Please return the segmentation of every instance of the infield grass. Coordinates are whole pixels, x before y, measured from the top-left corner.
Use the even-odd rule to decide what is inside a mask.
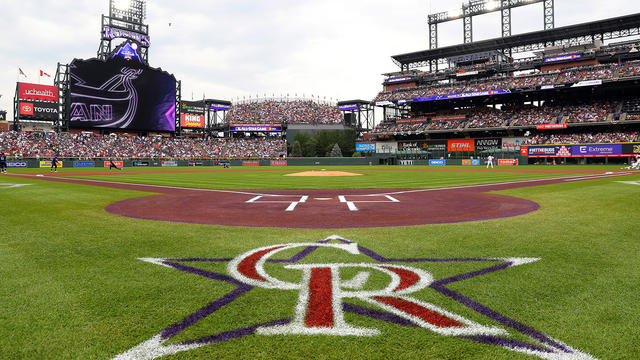
[[[275,243],[318,242],[334,233],[391,258],[478,258],[537,257],[540,261],[450,284],[449,288],[599,359],[640,359],[640,300],[640,245],[636,222],[640,209],[640,186],[617,181],[640,181],[640,175],[516,189],[498,193],[534,201],[542,205],[539,211],[513,218],[453,224],[371,229],[313,230],[209,226],[138,220],[110,214],[103,209],[111,203],[148,194],[140,192],[44,181],[33,178],[0,177],[1,210],[0,265],[0,358],[4,359],[109,359],[137,345],[233,289],[231,285],[138,260],[142,258],[232,258],[247,251]],[[455,337],[439,335],[424,329],[400,326],[348,313],[345,320],[352,325],[380,329],[381,337],[294,336],[248,336],[165,357],[177,359],[538,359],[532,356]],[[127,174],[97,175],[91,179],[216,189],[405,188],[437,187],[535,179],[568,174],[532,174],[469,172],[399,172],[362,169],[365,176],[349,178],[293,178],[280,176],[291,171],[236,173]],[[175,343],[258,323],[292,316],[297,300],[296,291],[254,289],[169,341]],[[415,296],[484,325],[500,325],[437,293],[425,291]],[[413,264],[440,278],[480,269],[488,264],[422,264]],[[302,262],[355,262],[337,252],[316,252]],[[271,263],[268,270],[279,277],[293,279],[297,275]],[[197,264],[204,269],[224,274],[226,264]],[[373,276],[367,286],[376,287],[384,281]],[[29,186],[9,188],[6,184],[25,184]],[[512,331],[512,338],[526,339]]]

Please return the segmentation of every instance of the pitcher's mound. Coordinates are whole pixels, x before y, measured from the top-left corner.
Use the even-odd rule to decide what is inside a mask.
[[[362,176],[363,174],[352,173],[348,172],[334,171],[308,171],[304,172],[283,175],[285,176],[308,177],[328,177],[349,176]]]

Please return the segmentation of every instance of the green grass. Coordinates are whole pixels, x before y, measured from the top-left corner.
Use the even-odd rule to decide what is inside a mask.
[[[640,212],[640,186],[621,184],[616,181],[640,181],[640,175],[510,190],[499,193],[529,199],[542,205],[539,211],[514,218],[455,224],[373,229],[309,230],[207,226],[139,220],[117,216],[103,210],[110,203],[147,194],[130,191],[11,177],[0,177],[0,184],[27,184],[31,186],[7,189],[0,186],[1,208],[0,265],[0,359],[110,359],[144,341],[232,289],[231,285],[137,260],[142,257],[233,257],[263,245],[296,242],[315,242],[336,233],[386,256],[398,258],[413,257],[463,258],[538,257],[543,260],[452,284],[448,287],[495,310],[600,359],[640,359],[640,300],[640,267],[637,216]],[[384,335],[375,337],[283,336],[250,336],[173,355],[165,359],[538,359],[531,356],[454,337],[441,336],[423,329],[407,328],[347,313],[346,320],[353,325],[380,329]],[[366,175],[352,178],[288,178],[280,176],[288,171],[245,173],[119,174],[91,178],[130,182],[193,187],[251,189],[274,188],[420,188],[520,180],[563,175],[553,174],[389,172],[373,171],[366,167],[357,170]],[[297,292],[256,289],[176,337],[172,342],[192,339],[243,326],[293,315]],[[431,290],[415,296],[485,325],[496,323]],[[486,264],[433,264],[416,264],[440,278],[483,268]],[[355,261],[334,252],[316,252],[303,262]],[[290,272],[270,263],[269,270],[283,277],[296,277]],[[218,272],[226,271],[220,264],[197,264],[201,268]],[[369,287],[383,282],[378,278],[372,278]]]

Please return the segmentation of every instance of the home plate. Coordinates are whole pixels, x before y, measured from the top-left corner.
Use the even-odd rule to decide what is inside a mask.
[[[332,200],[332,198],[314,198],[314,200],[325,201]]]

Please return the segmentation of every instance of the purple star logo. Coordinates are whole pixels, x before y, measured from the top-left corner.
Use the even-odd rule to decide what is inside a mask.
[[[537,258],[421,258],[399,259],[387,258],[339,236],[333,236],[316,243],[297,243],[274,245],[252,250],[231,259],[179,258],[145,258],[140,260],[193,274],[235,286],[233,290],[216,299],[180,321],[169,326],[151,338],[114,358],[118,360],[134,360],[153,359],[249,336],[301,335],[316,336],[379,336],[383,333],[375,327],[359,327],[348,323],[344,317],[345,312],[401,326],[425,329],[425,334],[433,333],[494,346],[548,360],[595,360],[595,358],[541,332],[506,316],[449,288],[452,283],[539,261]],[[298,303],[291,311],[291,317],[273,319],[191,340],[173,343],[169,341],[200,321],[216,313],[255,288],[298,292]],[[487,324],[482,324],[412,296],[423,291],[434,291],[485,317]],[[489,262],[491,266],[474,271],[440,279],[423,269],[409,266],[413,264],[438,263],[476,263]],[[320,248],[341,251],[344,255],[365,256],[371,262],[309,264],[301,261]],[[285,269],[299,273],[302,280],[295,282],[279,279],[267,271],[266,264],[281,264]],[[226,273],[217,273],[194,266],[207,263],[226,264]],[[367,285],[372,275],[389,280],[383,287]],[[274,258],[276,254],[288,251],[296,254],[286,259]],[[352,304],[355,299],[367,306]],[[346,280],[348,273],[353,278]]]

